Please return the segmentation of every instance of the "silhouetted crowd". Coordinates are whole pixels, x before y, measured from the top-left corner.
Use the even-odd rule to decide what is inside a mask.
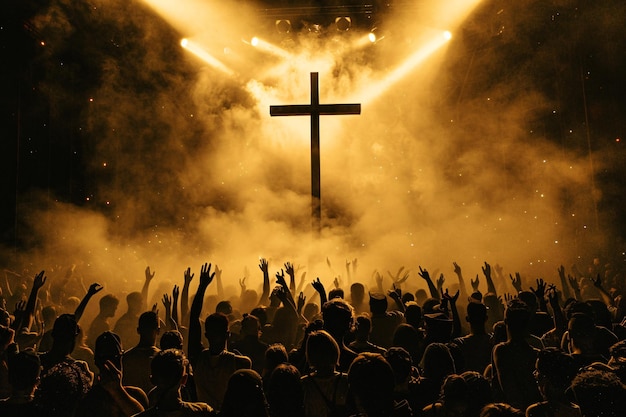
[[[501,266],[484,263],[481,274],[466,282],[460,265],[453,263],[455,279],[433,276],[420,266],[412,285],[404,268],[386,277],[375,271],[369,288],[357,279],[357,260],[346,262],[346,276],[335,278],[328,290],[320,280],[305,281],[306,274],[287,261],[270,279],[268,260],[260,259],[263,281],[256,291],[240,279],[240,294],[225,296],[222,272],[216,265],[203,264],[199,271],[185,270],[182,281],[150,307],[148,294],[156,273],[147,268],[142,289],[125,294],[124,314],[118,315],[119,297],[95,282],[86,288],[71,268],[51,281],[43,270],[33,277],[7,270],[0,289],[0,417],[57,416],[69,417],[130,416],[319,417],[367,416],[372,417],[484,417],[507,416],[545,417],[626,417],[626,282],[620,270],[596,260],[582,272],[574,266],[568,271],[561,265],[547,281],[504,272]],[[91,323],[81,321],[86,308],[94,308]],[[309,282],[314,290],[307,301],[305,294]],[[513,294],[497,291],[512,285]]]

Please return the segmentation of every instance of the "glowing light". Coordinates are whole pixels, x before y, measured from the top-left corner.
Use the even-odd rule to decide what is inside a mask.
[[[374,43],[377,41],[377,37],[375,33],[374,32],[370,32],[368,35],[368,38],[369,42]]]
[[[451,40],[452,38],[452,33],[449,31],[444,31],[443,36],[445,40]]]
[[[292,54],[281,48],[266,41],[255,36],[250,40],[249,44],[254,47],[264,52],[289,60],[293,58]]]
[[[228,75],[233,75],[233,71],[227,67],[220,61],[209,53],[196,42],[190,40],[186,38],[181,41],[181,46],[212,67],[219,70],[224,73]]]
[[[187,38],[183,38],[180,43],[183,48],[187,48],[188,42],[189,42]]]
[[[441,35],[441,32],[437,32],[436,36],[412,54],[399,66],[388,74],[386,78],[376,83],[371,84],[369,87],[357,94],[357,100],[363,102],[370,102],[379,96],[395,83],[402,79],[448,42],[448,39]]]

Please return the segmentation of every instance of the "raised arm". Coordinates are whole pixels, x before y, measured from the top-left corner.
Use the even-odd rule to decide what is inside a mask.
[[[215,268],[215,279],[217,291],[218,300],[222,300],[226,299],[223,286],[222,275],[223,270],[219,268],[219,267],[216,263]]]
[[[179,287],[175,284],[172,291],[172,319],[176,324],[177,328],[180,322],[179,320],[178,309],[179,291]]]
[[[440,296],[435,285],[434,284],[427,269],[423,269],[420,265],[419,268],[419,276],[423,278],[426,282],[427,284],[432,298],[440,299]]]
[[[615,308],[615,301],[613,298],[606,290],[602,285],[602,282],[600,274],[597,274],[597,275],[596,279],[592,279],[594,286],[598,289],[605,304],[611,308]]]
[[[178,330],[178,327],[172,316],[172,297],[167,293],[165,293],[162,298],[162,303],[165,309],[165,318],[166,326],[167,330]]]
[[[202,310],[206,289],[213,280],[216,274],[215,272],[211,272],[211,264],[204,263],[201,268],[201,270],[198,289],[195,295],[191,306],[189,324],[188,348],[190,360],[195,361],[203,349],[201,337],[201,332],[200,315]]]
[[[25,327],[30,330],[32,324],[35,307],[38,293],[41,288],[45,283],[47,278],[44,274],[46,272],[42,270],[34,277],[33,284],[29,297],[23,312],[21,320],[15,320],[13,328],[16,332],[20,329]]]
[[[151,272],[150,268],[148,265],[145,270],[145,278],[141,293],[142,294],[143,304],[143,311],[147,310],[148,306],[148,293],[150,284],[155,275],[155,272]]]
[[[568,281],[574,292],[574,298],[578,301],[583,301],[581,293],[580,288],[579,282],[577,278],[570,275],[568,275]]]
[[[328,301],[327,299],[327,295],[324,286],[321,282],[319,277],[316,277],[318,278],[311,283],[311,284],[318,294],[319,294],[320,298],[320,305],[322,306]]]
[[[289,290],[292,294],[296,292],[295,275],[295,271],[294,266],[290,262],[286,262],[284,265],[285,269],[285,272],[289,275],[290,279],[289,287],[288,288]]]
[[[181,321],[178,323],[186,323],[189,315],[189,286],[195,275],[191,273],[190,266],[184,272],[184,283],[181,295]]]
[[[515,272],[515,276],[509,274],[510,279],[513,286],[517,293],[521,292],[523,290],[522,285],[522,281],[521,276],[519,272]]]
[[[567,280],[565,272],[565,268],[563,265],[559,265],[558,272],[561,286],[563,294],[564,300],[571,298],[571,294],[569,286]]]
[[[388,293],[389,297],[393,299],[397,306],[398,310],[404,313],[406,309],[401,297],[402,297],[402,292],[401,288],[394,283],[393,285],[392,283],[392,290],[388,291]]]
[[[460,289],[453,296],[449,295],[447,287],[445,291],[446,292],[442,292],[442,299],[447,300],[451,310],[452,314],[453,322],[452,335],[452,339],[456,338],[461,336],[461,323],[459,315],[456,304],[460,294]]]
[[[536,280],[537,288],[530,287],[530,289],[535,295],[538,301],[539,311],[548,312],[545,296],[546,284],[543,279],[539,278]]]
[[[453,262],[454,272],[457,276],[459,284],[460,296],[462,300],[466,300],[468,297],[467,291],[461,267],[455,262]]]
[[[269,305],[270,285],[268,263],[267,259],[261,257],[259,267],[263,274],[263,286],[262,293],[259,300],[258,305]]]
[[[75,310],[74,314],[77,322],[79,321],[82,316],[87,305],[92,297],[97,293],[101,291],[104,287],[97,283],[92,283],[88,289],[87,292]]]
[[[497,297],[497,291],[492,278],[492,271],[490,263],[484,262],[484,266],[482,267],[482,271],[485,277],[485,278],[487,285],[487,292],[495,294]]]
[[[289,285],[286,283],[285,278],[284,271],[281,269],[280,273],[276,273],[276,282],[280,285],[284,292],[284,299],[280,298],[284,305],[286,301],[292,307],[295,312],[296,310],[296,303],[291,292]],[[290,263],[286,263],[285,266],[288,266],[292,268]],[[291,269],[291,270],[293,274],[293,269]]]

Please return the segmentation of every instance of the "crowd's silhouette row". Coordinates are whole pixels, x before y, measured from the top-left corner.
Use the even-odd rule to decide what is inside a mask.
[[[328,417],[368,416],[373,417],[436,416],[617,417],[626,415],[626,310],[623,272],[610,265],[591,264],[583,274],[574,266],[569,274],[561,265],[553,277],[533,279],[533,286],[524,289],[525,279],[518,273],[504,274],[503,268],[486,263],[467,287],[460,265],[452,263],[455,280],[420,269],[411,285],[409,272],[402,268],[395,274],[389,273],[387,289],[383,275],[375,271],[371,284],[357,280],[357,261],[346,262],[345,291],[338,276],[327,289],[319,277],[312,281],[307,302],[307,276],[287,261],[271,280],[268,261],[262,258],[259,265],[263,277],[258,292],[241,279],[239,295],[225,296],[221,269],[208,263],[201,266],[196,280],[191,268],[184,271],[182,281],[165,294],[158,294],[159,302],[149,306],[149,289],[156,274],[147,267],[142,290],[126,294],[126,311],[116,319],[120,298],[96,283],[84,289],[71,268],[53,283],[42,270],[32,278],[6,270],[0,296],[0,416],[216,416]],[[94,297],[99,297],[99,310],[86,326],[81,319]],[[208,288],[215,287],[217,294],[208,295]],[[510,285],[515,289],[510,293],[501,292]]]

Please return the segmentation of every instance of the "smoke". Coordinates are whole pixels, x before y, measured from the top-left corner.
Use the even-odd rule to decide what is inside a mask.
[[[54,46],[65,49],[71,39],[82,39],[83,60],[96,67],[81,102],[81,120],[88,134],[89,203],[81,207],[65,203],[36,204],[44,210],[25,209],[37,250],[23,256],[57,264],[78,264],[90,278],[123,291],[137,290],[147,264],[165,281],[182,282],[182,271],[189,265],[197,272],[202,262],[218,264],[231,291],[238,291],[236,280],[247,274],[260,285],[259,257],[269,258],[274,273],[287,261],[304,266],[310,280],[318,276],[328,285],[337,274],[345,277],[345,260],[358,259],[359,280],[369,281],[372,270],[395,271],[400,265],[412,270],[412,287],[424,286],[415,272],[419,265],[451,275],[455,260],[472,276],[485,261],[502,264],[507,272],[521,271],[529,281],[541,275],[553,281],[558,265],[568,265],[604,250],[595,218],[595,202],[601,198],[599,187],[594,188],[587,153],[563,143],[562,137],[549,132],[554,122],[543,117],[559,107],[550,89],[544,89],[537,72],[549,68],[559,76],[552,63],[561,43],[526,25],[545,25],[531,1],[501,11],[494,1],[455,17],[424,4],[410,15],[396,16],[396,27],[405,26],[374,47],[353,48],[339,40],[327,41],[302,35],[297,50],[287,50],[289,59],[260,51],[240,41],[240,34],[256,23],[253,8],[213,2],[176,2],[176,9],[168,10],[167,2],[105,2],[80,6],[57,0],[35,20]],[[270,104],[307,104],[310,99],[309,72],[320,72],[320,102],[345,104],[363,98],[361,116],[321,116],[322,228],[320,236],[311,235],[309,117],[269,117]],[[456,36],[392,83],[386,78],[426,42],[447,28]],[[192,39],[234,71],[227,76],[179,46],[181,37]],[[583,142],[585,133],[579,122],[571,136]],[[363,95],[374,86],[384,86],[374,95]],[[540,36],[543,46],[538,48],[533,37]]]

